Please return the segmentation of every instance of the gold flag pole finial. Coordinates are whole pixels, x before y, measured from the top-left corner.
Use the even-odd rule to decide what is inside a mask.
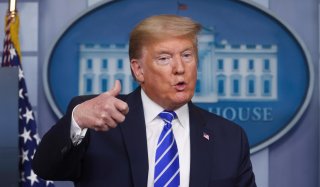
[[[16,11],[16,0],[8,0],[9,2],[8,8],[8,12],[10,16],[15,17]]]
[[[8,37],[10,37],[12,43],[15,48],[18,55],[18,58],[21,58],[21,54],[19,40],[19,28],[20,22],[18,12],[16,8],[17,0],[8,0],[8,7],[6,19],[6,29],[9,29],[8,33],[9,31]],[[7,33],[7,30],[6,31]],[[20,62],[21,64],[21,61]]]
[[[16,11],[16,0],[9,0],[9,11],[12,12]]]

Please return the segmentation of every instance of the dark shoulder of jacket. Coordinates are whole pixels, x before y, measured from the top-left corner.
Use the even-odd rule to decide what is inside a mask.
[[[208,111],[204,109],[197,106],[191,102],[189,104],[189,109],[191,109],[193,110],[200,115],[202,119],[208,122],[213,121],[214,121],[214,124],[217,125],[223,124],[226,127],[235,128],[239,130],[239,129],[243,130],[241,126],[240,126],[234,122],[230,120],[216,114]]]

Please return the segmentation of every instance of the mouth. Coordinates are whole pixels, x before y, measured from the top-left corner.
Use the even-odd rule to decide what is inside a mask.
[[[184,91],[185,90],[187,85],[186,82],[180,81],[182,82],[177,82],[179,83],[175,84],[175,86],[174,86],[177,91]]]

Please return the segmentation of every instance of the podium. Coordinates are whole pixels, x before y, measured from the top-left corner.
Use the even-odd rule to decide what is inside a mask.
[[[17,187],[19,184],[19,147],[18,142],[19,138],[18,123],[19,116],[18,111],[18,67],[0,67],[0,186],[13,187]]]

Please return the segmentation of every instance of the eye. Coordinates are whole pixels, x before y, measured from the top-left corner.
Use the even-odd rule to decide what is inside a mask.
[[[187,58],[191,56],[191,54],[190,53],[186,53],[182,55],[184,56],[182,57]]]
[[[170,55],[164,54],[162,55],[158,55],[160,56],[156,57],[156,63],[163,65],[168,64],[171,62],[172,58]]]
[[[189,62],[193,60],[194,54],[192,51],[186,51],[182,53],[182,58],[185,62]]]

